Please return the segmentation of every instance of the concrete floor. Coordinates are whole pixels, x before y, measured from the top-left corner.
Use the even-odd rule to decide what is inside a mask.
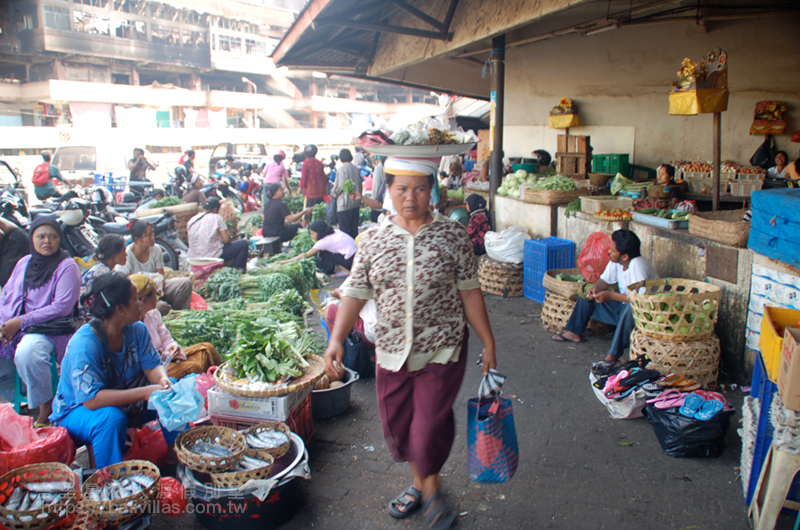
[[[584,344],[566,345],[552,342],[537,318],[541,306],[525,298],[504,299],[487,294],[486,301],[497,342],[499,370],[509,376],[504,393],[513,400],[520,455],[519,468],[510,483],[491,485],[472,483],[466,473],[465,425],[468,399],[477,393],[480,373],[474,362],[482,348],[474,334],[470,344],[470,365],[455,406],[458,435],[443,474],[444,489],[459,511],[457,528],[472,529],[516,528],[523,529],[608,529],[745,530],[749,528],[739,475],[740,441],[736,431],[741,414],[736,415],[727,434],[725,452],[720,458],[696,460],[665,457],[647,420],[613,420],[596,399],[587,381],[590,364],[603,358],[611,337],[594,338]],[[308,445],[313,480],[305,486],[301,510],[281,529],[330,529],[425,528],[423,517],[417,514],[404,521],[393,520],[384,509],[389,500],[412,483],[408,466],[393,463],[382,436],[375,395],[374,380],[361,380],[353,386],[350,410],[339,417],[315,422],[316,433]],[[173,519],[156,516],[153,528],[199,527],[192,514]],[[738,411],[744,395],[739,391],[728,391],[726,396]],[[792,528],[794,517],[783,515],[777,528]]]

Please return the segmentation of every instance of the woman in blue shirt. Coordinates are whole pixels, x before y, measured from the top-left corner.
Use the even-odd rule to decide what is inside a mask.
[[[170,388],[170,380],[158,353],[153,346],[145,325],[139,321],[140,313],[136,286],[123,273],[108,273],[96,276],[90,294],[93,320],[79,329],[69,342],[61,367],[61,376],[50,419],[53,424],[65,427],[76,442],[92,445],[97,467],[101,468],[123,460],[127,428],[139,425],[153,418],[153,413],[147,412],[147,402],[153,391]],[[168,443],[174,442],[176,434],[165,431],[165,437]]]

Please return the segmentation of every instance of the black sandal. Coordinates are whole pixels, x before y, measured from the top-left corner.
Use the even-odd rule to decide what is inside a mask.
[[[387,508],[389,514],[393,517],[399,519],[404,519],[421,506],[421,492],[413,486],[411,486],[392,501],[390,503]]]
[[[450,528],[455,520],[456,514],[447,503],[441,491],[436,491],[428,500],[423,503],[424,516],[429,529],[434,530],[446,530]]]

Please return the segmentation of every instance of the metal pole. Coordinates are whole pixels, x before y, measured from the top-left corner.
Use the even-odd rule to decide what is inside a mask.
[[[490,56],[491,70],[491,93],[492,109],[490,129],[490,134],[492,147],[491,156],[490,189],[490,214],[493,228],[497,230],[495,201],[496,191],[500,185],[503,175],[503,131],[504,99],[504,78],[505,34],[492,39],[492,52]]]
[[[712,210],[716,212],[719,208],[720,198],[721,155],[721,113],[716,111],[713,115],[713,170],[714,174],[712,184],[713,188],[712,193]]]

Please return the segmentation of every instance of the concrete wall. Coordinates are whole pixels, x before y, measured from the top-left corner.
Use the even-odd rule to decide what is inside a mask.
[[[675,159],[711,160],[712,156],[712,115],[681,117],[668,115],[668,91],[685,56],[699,62],[706,51],[720,46],[728,52],[730,98],[728,111],[722,114],[722,158],[746,163],[764,138],[749,135],[755,102],[769,99],[783,100],[789,104],[787,135],[776,137],[779,148],[787,150],[792,160],[798,157],[798,146],[789,142],[790,135],[800,128],[800,88],[795,79],[800,67],[800,35],[797,31],[798,16],[717,22],[709,22],[705,28],[688,22],[622,28],[587,37],[572,35],[510,49],[506,53],[506,75],[505,126],[546,125],[550,109],[563,97],[571,97],[579,107],[582,125],[635,126],[636,162],[653,167],[664,161]],[[507,138],[515,134],[511,126],[506,132]],[[530,150],[541,147],[531,144]]]

